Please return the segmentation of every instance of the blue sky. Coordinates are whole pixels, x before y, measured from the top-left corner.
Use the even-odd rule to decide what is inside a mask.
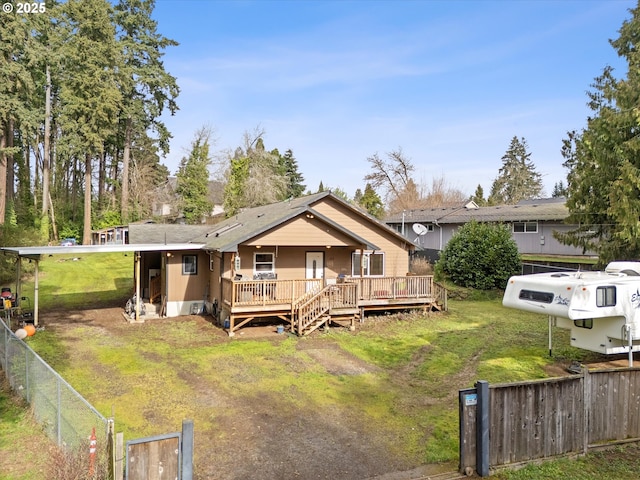
[[[589,113],[586,92],[605,66],[612,65],[617,76],[626,76],[626,67],[609,44],[636,3],[628,0],[527,0],[499,1],[437,0],[357,1],[294,0],[283,1],[157,0],[154,14],[160,33],[181,43],[168,49],[164,58],[167,71],[176,77],[181,89],[178,114],[163,119],[173,135],[170,154],[163,161],[174,175],[197,129],[208,124],[214,131],[214,155],[241,146],[244,132],[264,129],[266,149],[292,150],[308,189],[315,192],[321,180],[326,187],[339,187],[352,196],[357,188],[364,189],[364,176],[371,171],[366,158],[401,148],[416,167],[415,180],[430,187],[433,178],[444,178],[449,186],[471,195],[480,183],[487,196],[513,136],[526,139],[532,160],[543,177],[546,195],[550,195],[554,184],[567,177],[560,150],[566,131],[583,128]]]

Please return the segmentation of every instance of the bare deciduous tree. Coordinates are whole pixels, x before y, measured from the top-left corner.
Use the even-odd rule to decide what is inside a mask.
[[[409,159],[404,156],[401,147],[397,147],[399,149],[386,153],[386,159],[381,158],[377,153],[366,159],[371,164],[372,172],[364,177],[365,182],[370,183],[373,188],[381,188],[384,192],[386,198],[389,203],[398,198],[412,180],[411,175],[415,168]]]

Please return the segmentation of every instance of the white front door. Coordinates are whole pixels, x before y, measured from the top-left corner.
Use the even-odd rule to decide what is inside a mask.
[[[306,279],[324,279],[324,252],[306,252]],[[307,289],[312,288],[313,283],[308,283]]]

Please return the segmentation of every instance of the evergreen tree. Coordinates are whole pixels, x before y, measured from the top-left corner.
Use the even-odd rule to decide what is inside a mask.
[[[484,191],[481,185],[479,183],[474,194],[471,199],[473,201],[479,206],[484,206],[488,203],[484,197]]]
[[[597,252],[602,263],[614,260],[636,259],[640,257],[640,156],[639,118],[637,114],[638,96],[640,88],[640,11],[637,7],[630,10],[632,17],[624,21],[617,39],[610,41],[617,54],[628,63],[627,78],[614,78],[612,67],[606,67],[601,75],[596,78],[588,95],[591,114],[587,120],[587,126],[580,132],[569,132],[563,144],[564,165],[568,170],[567,205],[571,214],[566,222],[580,226],[564,235],[556,235],[562,242]]]
[[[13,195],[11,175],[13,168],[13,157],[22,150],[15,142],[15,133],[28,118],[32,107],[29,103],[36,88],[29,64],[34,59],[30,57],[30,49],[33,45],[30,31],[33,27],[32,20],[28,15],[24,16],[4,13],[0,15],[0,225],[4,224],[6,211],[7,199],[11,200]]]
[[[361,206],[371,215],[378,219],[382,219],[385,215],[385,211],[384,206],[382,200],[375,190],[371,185],[372,184],[366,183],[364,194],[362,194],[361,198],[357,203]]]
[[[563,181],[555,182],[552,193],[552,197],[555,198],[566,197],[567,193],[567,189],[564,184]]]
[[[84,193],[83,244],[91,244],[92,185],[92,162],[102,156],[106,139],[115,134],[122,98],[117,79],[117,72],[121,64],[120,54],[115,39],[115,30],[110,17],[110,4],[105,0],[69,0],[64,6],[65,20],[69,22],[73,34],[65,45],[65,72],[60,95],[62,103],[62,128],[69,134],[75,136],[74,154],[84,158]]]
[[[244,206],[243,199],[244,186],[249,178],[249,173],[250,159],[245,156],[239,156],[237,155],[230,159],[230,163],[228,179],[224,189],[224,201],[223,205],[226,215],[230,216],[234,215]]]
[[[515,204],[522,200],[537,198],[541,195],[542,189],[542,180],[541,175],[537,172],[533,163],[530,158],[532,154],[527,151],[527,144],[524,138],[519,139],[514,136],[506,153],[502,158],[503,164],[496,179],[494,180],[488,202],[493,205],[504,204]]]
[[[286,188],[282,199],[295,198],[300,197],[303,193],[306,185],[302,184],[304,178],[298,170],[298,165],[292,151],[288,149],[283,156],[279,156],[279,166],[281,174],[285,177],[286,184]]]
[[[333,194],[341,198],[346,202],[350,202],[350,200],[348,194],[343,189],[339,187],[335,187],[335,188],[330,189]]]
[[[122,164],[121,213],[122,221],[126,223],[129,219],[129,180],[130,155],[137,128],[137,135],[144,135],[152,129],[158,134],[158,145],[163,153],[167,153],[170,135],[165,126],[159,119],[166,107],[172,115],[176,112],[178,107],[175,101],[179,91],[175,78],[167,73],[162,62],[163,50],[170,46],[176,46],[178,43],[157,33],[157,23],[151,17],[155,4],[155,0],[120,0],[114,10],[114,20],[119,29],[118,41],[122,50],[123,60],[119,79],[123,96],[122,127],[124,140]]]
[[[177,183],[176,192],[181,198],[181,207],[187,224],[197,224],[202,222],[203,218],[211,212],[213,206],[208,198],[209,168],[211,161],[209,150],[210,130],[203,128],[197,132],[192,142],[189,157],[182,158],[176,178]]]

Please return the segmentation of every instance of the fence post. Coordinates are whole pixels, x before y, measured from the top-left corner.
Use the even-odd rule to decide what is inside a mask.
[[[591,406],[591,381],[588,367],[582,365],[583,389],[583,454],[588,454],[589,438],[589,418]]]
[[[123,480],[124,474],[124,436],[123,432],[117,432],[115,439],[115,455],[114,480]]]
[[[487,381],[478,381],[476,384],[477,393],[476,428],[476,470],[481,477],[489,476],[489,385]]]
[[[56,377],[57,401],[56,409],[57,445],[60,446],[62,445],[62,421],[61,388],[61,381],[60,377]]]
[[[30,381],[29,376],[30,378],[29,363],[29,349],[25,349],[25,384],[26,382],[25,389],[26,387],[25,398],[28,403],[32,402],[31,401],[30,396]]]
[[[182,480],[192,480],[193,470],[193,460],[194,438],[194,427],[193,420],[183,420],[182,429],[182,456],[181,454],[182,462]]]

